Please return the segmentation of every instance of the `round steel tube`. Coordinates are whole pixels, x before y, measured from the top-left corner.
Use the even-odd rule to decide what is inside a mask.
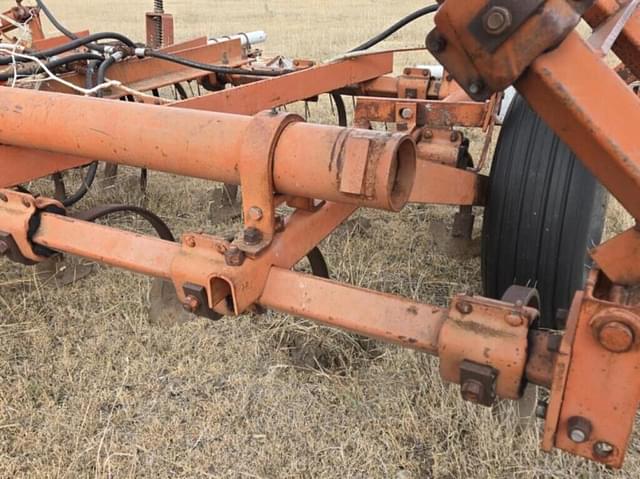
[[[126,165],[233,184],[240,184],[239,164],[241,147],[253,130],[249,127],[254,117],[183,109],[164,108],[156,106],[20,89],[0,88],[0,143]],[[407,135],[308,124],[301,122],[288,125],[275,142],[273,150],[274,180],[277,193],[392,210],[400,210],[408,200],[415,177],[416,150],[413,140]]]

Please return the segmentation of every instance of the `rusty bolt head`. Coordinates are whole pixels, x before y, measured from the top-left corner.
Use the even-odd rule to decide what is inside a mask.
[[[6,241],[2,240],[0,240],[0,256],[2,256],[6,254],[9,250],[9,245]]]
[[[244,242],[248,245],[256,245],[260,243],[263,239],[263,235],[260,230],[256,228],[251,227],[245,229],[243,235]]]
[[[524,324],[524,320],[523,316],[519,313],[515,312],[512,312],[505,317],[505,321],[511,326],[515,327],[519,327],[523,325]]]
[[[263,217],[263,212],[261,208],[257,207],[253,207],[249,208],[248,213],[249,218],[254,221],[260,221]]]
[[[469,303],[466,301],[459,301],[456,305],[457,310],[461,313],[465,315],[471,314],[473,311],[473,306]]]
[[[614,451],[614,446],[606,442],[603,441],[599,441],[594,444],[593,449],[595,455],[601,458],[605,458],[611,455]]]
[[[423,139],[425,140],[429,140],[433,139],[433,131],[428,129],[425,129],[422,134]]]
[[[413,110],[409,108],[404,108],[400,111],[400,115],[403,119],[408,120],[412,119],[414,115]]]
[[[608,350],[615,353],[623,353],[629,351],[633,345],[635,339],[633,330],[630,327],[623,323],[618,321],[613,321],[603,325],[598,332],[598,338],[601,345]]]
[[[243,251],[239,247],[235,245],[231,245],[227,250],[224,255],[225,257],[225,261],[228,266],[238,267],[243,265],[245,259],[245,255]]]
[[[483,91],[484,87],[483,81],[480,80],[472,82],[469,86],[469,92],[473,95],[477,95]]]
[[[591,435],[592,431],[592,426],[591,422],[587,419],[579,416],[575,416],[568,419],[568,435],[570,440],[575,443],[579,444],[588,441]]]
[[[479,403],[481,399],[484,394],[484,388],[483,384],[479,381],[473,379],[469,379],[462,384],[461,389],[461,394],[464,400],[475,403]]]
[[[433,53],[440,53],[444,51],[447,46],[447,42],[445,37],[441,33],[436,30],[432,31],[427,37],[426,45],[429,50]]]
[[[456,142],[459,140],[460,136],[459,137],[460,133],[457,131],[455,130],[451,132],[450,139],[451,142]]]
[[[185,245],[189,247],[190,248],[194,248],[196,245],[196,241],[194,237],[192,236],[187,236],[184,240]]]
[[[190,295],[185,298],[183,305],[184,310],[190,313],[195,313],[198,309],[200,306],[200,301],[196,298]]]
[[[495,6],[487,12],[483,19],[485,31],[492,35],[500,35],[510,28],[512,24],[512,16],[510,11],[506,7]]]

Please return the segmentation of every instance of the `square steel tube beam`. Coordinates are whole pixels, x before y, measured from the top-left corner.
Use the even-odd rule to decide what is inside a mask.
[[[278,77],[244,85],[214,93],[177,102],[172,106],[201,110],[250,115],[269,109],[300,101],[354,84],[363,82],[376,78],[393,71],[393,53],[381,53],[320,65]]]
[[[575,30],[558,48],[539,57],[516,83],[516,87],[534,109],[576,154],[585,165],[636,219],[640,219],[640,145],[636,128],[640,121],[640,100],[618,75],[588,46]]]

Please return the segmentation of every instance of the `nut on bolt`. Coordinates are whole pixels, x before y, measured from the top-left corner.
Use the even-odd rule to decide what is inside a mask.
[[[225,257],[225,261],[228,266],[238,267],[243,265],[245,259],[245,255],[243,251],[239,247],[235,245],[231,245],[226,251],[224,255]]]
[[[587,419],[583,417],[578,416],[574,416],[568,419],[568,435],[570,440],[575,443],[580,444],[588,441],[591,435],[592,431],[592,426],[591,422]]]
[[[400,110],[400,115],[403,119],[408,120],[412,119],[414,115],[413,110],[409,108],[404,108]]]
[[[479,381],[473,379],[469,379],[462,384],[461,389],[461,394],[464,400],[475,403],[479,403],[484,394],[484,385]]]
[[[200,306],[200,301],[196,298],[190,295],[185,298],[183,305],[184,310],[190,313],[195,313],[198,309]]]
[[[469,302],[465,301],[459,301],[456,305],[456,309],[462,314],[467,315],[472,313],[473,311],[473,307]]]
[[[618,321],[612,321],[602,326],[598,332],[598,338],[602,346],[609,351],[616,353],[621,353],[629,351],[633,346],[635,339],[633,330],[630,327],[623,323]]]
[[[605,458],[611,455],[615,450],[614,446],[604,441],[597,441],[593,447],[593,451],[595,455],[601,458]]]
[[[510,10],[504,7],[498,6],[494,6],[486,13],[483,19],[484,28],[486,32],[492,35],[500,35],[510,28],[512,24],[512,16]]]
[[[441,53],[446,49],[447,45],[447,41],[445,37],[438,31],[434,30],[427,36],[426,45],[429,50],[433,53]]]
[[[257,245],[263,240],[263,236],[262,232],[258,229],[253,227],[249,227],[244,230],[243,236],[244,242],[248,245]]]

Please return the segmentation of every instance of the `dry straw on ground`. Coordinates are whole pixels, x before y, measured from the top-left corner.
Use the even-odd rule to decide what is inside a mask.
[[[386,478],[637,477],[640,470],[639,439],[635,436],[624,471],[616,473],[567,455],[539,453],[536,425],[518,434],[514,420],[500,423],[487,411],[461,402],[456,388],[441,384],[435,359],[337,332],[277,314],[226,319],[217,323],[199,321],[167,329],[150,325],[147,318],[149,279],[101,267],[92,276],[62,289],[37,277],[33,270],[0,261],[0,477],[382,477]],[[363,211],[322,245],[336,279],[443,305],[453,292],[479,291],[479,259],[461,260],[448,257],[431,234],[434,225],[451,225],[451,209],[410,206],[400,215]],[[326,59],[361,42],[402,14],[420,6],[425,2],[341,1],[165,1],[167,8],[176,14],[179,38],[265,28],[271,36],[267,52]],[[214,223],[207,210],[216,185],[153,173],[146,202],[179,232],[191,229],[219,232],[230,227]],[[143,39],[142,15],[152,1],[91,2],[48,0],[51,7],[72,29],[115,30]],[[142,201],[134,195],[135,170],[126,170],[114,188],[91,193],[87,206],[110,201]],[[430,23],[422,21],[392,39],[390,46],[419,45]],[[610,231],[621,231],[629,221],[616,205],[610,215]],[[312,109],[312,121],[331,118],[327,101]],[[112,224],[136,228],[144,226],[125,216]],[[429,60],[419,56],[400,58],[399,64]]]

